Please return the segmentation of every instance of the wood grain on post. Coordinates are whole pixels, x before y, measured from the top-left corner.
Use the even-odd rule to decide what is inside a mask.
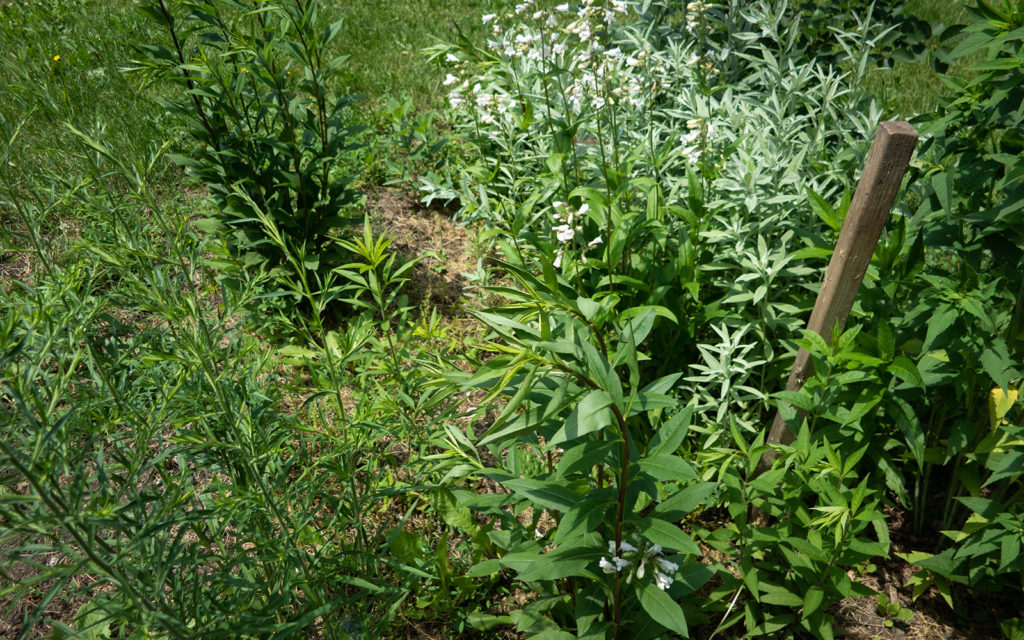
[[[918,133],[908,122],[887,121],[881,123],[873,141],[859,182],[826,273],[807,327],[831,343],[833,326],[842,328],[852,308],[858,291],[898,191],[918,138]],[[787,391],[799,390],[814,373],[810,353],[800,348],[786,386]],[[777,411],[767,442],[771,444],[789,444],[796,438]],[[775,451],[768,451],[762,456],[760,467],[762,471],[770,467],[777,455]]]

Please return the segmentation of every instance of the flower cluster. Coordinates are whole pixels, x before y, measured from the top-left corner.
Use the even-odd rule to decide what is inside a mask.
[[[617,549],[614,541],[609,541],[608,547],[611,558],[602,557],[599,562],[600,568],[606,573],[620,573],[628,567],[636,565],[635,575],[637,579],[642,579],[646,576],[647,566],[652,566],[654,570],[654,579],[657,586],[663,590],[669,588],[674,581],[673,575],[678,571],[679,566],[663,557],[664,550],[660,545],[654,544],[649,545],[642,551],[625,541],[621,542]]]
[[[607,47],[602,43],[611,25],[628,13],[628,1],[613,0],[606,6],[599,0],[586,0],[575,10],[567,3],[558,5],[551,11],[535,8],[535,0],[527,0],[515,6],[515,13],[508,16],[517,26],[505,29],[498,14],[492,13],[482,16],[483,23],[491,26],[493,37],[487,41],[487,47],[520,69],[518,75],[521,82],[532,70],[548,76],[543,82],[557,82],[572,115],[579,115],[586,104],[599,112],[610,102],[626,103],[635,108],[643,107],[649,101],[652,89],[666,86],[664,79],[652,80],[652,72],[659,72],[664,76],[664,69],[649,69],[650,51],[625,52],[618,46]],[[449,101],[454,109],[468,104],[467,91],[472,80],[461,81],[455,73],[449,73],[444,84],[450,88]],[[458,56],[449,52],[445,59],[456,64],[462,63]],[[556,74],[565,73],[569,76],[555,81]]]
[[[575,210],[565,202],[553,202],[555,212],[552,217],[560,223],[552,228],[560,245],[564,245],[573,241],[580,229],[584,217],[589,211],[589,204],[582,204],[579,210]],[[559,247],[553,266],[559,269],[563,256],[563,249]],[[593,247],[603,242],[602,237],[598,236],[587,243],[588,248]],[[586,256],[583,256],[583,262],[586,263]]]
[[[683,147],[681,151],[688,159],[690,163],[696,163],[700,158],[708,143],[715,138],[716,134],[715,128],[711,122],[697,118],[687,120],[688,132],[680,137]]]

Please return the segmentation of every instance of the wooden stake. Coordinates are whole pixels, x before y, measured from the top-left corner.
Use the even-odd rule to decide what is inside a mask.
[[[863,171],[820,290],[807,328],[821,335],[827,342],[831,342],[833,326],[842,328],[850,312],[869,263],[900,186],[918,138],[918,133],[908,122],[887,121],[881,123],[873,141]],[[785,390],[798,391],[814,373],[810,353],[800,348]],[[790,444],[795,438],[778,411],[775,417],[767,442],[771,444]],[[767,470],[777,456],[776,451],[768,451],[761,458],[759,471]]]

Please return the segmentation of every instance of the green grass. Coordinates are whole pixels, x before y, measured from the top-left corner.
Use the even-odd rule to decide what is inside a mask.
[[[339,14],[346,20],[338,39],[341,51],[349,57],[348,92],[367,94],[366,107],[371,111],[380,107],[390,98],[410,97],[420,111],[440,107],[444,96],[439,90],[446,72],[438,66],[427,62],[421,54],[422,49],[435,43],[437,39],[453,39],[457,30],[481,42],[485,31],[480,18],[484,14],[506,5],[511,5],[511,0],[352,0],[340,6]]]
[[[938,105],[940,96],[948,93],[940,75],[932,67],[928,59],[911,62],[895,62],[891,69],[875,69],[868,72],[862,88],[879,97],[888,112],[904,117],[910,117],[916,114],[932,112]],[[934,0],[907,0],[905,7],[905,13],[931,23],[937,33],[949,25],[970,23],[972,17],[966,9],[969,0],[947,0],[939,3]],[[964,66],[960,64],[951,68],[950,74],[961,79],[965,76]],[[929,43],[930,47],[938,47],[938,37],[933,37]]]
[[[0,124],[6,143],[14,129],[22,124],[17,153],[6,169],[18,184],[26,185],[43,175],[58,176],[73,182],[83,176],[82,163],[69,152],[82,149],[66,124],[100,135],[108,145],[134,159],[144,158],[152,144],[160,142],[171,130],[169,119],[157,107],[138,77],[125,71],[134,55],[132,45],[150,40],[154,34],[133,3],[116,0],[50,0],[39,2],[0,2],[0,76],[5,78],[0,96]]]

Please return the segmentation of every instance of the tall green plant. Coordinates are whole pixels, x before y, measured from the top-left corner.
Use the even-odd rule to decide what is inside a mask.
[[[231,250],[295,275],[304,269],[317,276],[339,263],[339,249],[331,240],[332,230],[349,224],[344,209],[358,200],[359,194],[350,187],[344,159],[357,146],[352,139],[359,129],[347,123],[344,110],[355,98],[337,95],[331,86],[345,67],[345,56],[333,56],[332,43],[341,26],[340,21],[326,23],[320,1],[273,2],[160,0],[142,6],[143,11],[163,27],[170,40],[165,44],[141,46],[148,56],[141,65],[160,79],[178,84],[184,97],[160,100],[169,110],[185,117],[195,143],[185,156],[175,156],[190,174],[207,185],[215,207],[210,226],[226,229]],[[259,211],[270,217],[284,242],[275,242]],[[302,256],[301,265],[289,264],[288,253]]]

